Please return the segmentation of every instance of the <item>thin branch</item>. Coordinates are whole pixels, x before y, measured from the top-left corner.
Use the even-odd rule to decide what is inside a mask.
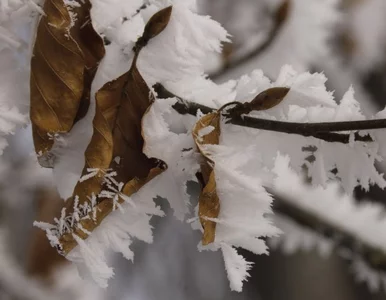
[[[386,128],[386,119],[382,119],[358,121],[329,122],[311,123],[304,123],[288,122],[264,119],[245,116],[241,117],[237,116],[224,115],[228,118],[227,123],[252,128],[291,134],[295,134],[310,137],[314,137],[329,142],[349,143],[351,139],[363,142],[372,142],[373,140],[369,134],[363,135],[357,132],[353,132],[353,136],[346,133],[336,133],[340,131],[352,131],[365,130],[382,129]],[[171,107],[181,114],[188,114],[196,116],[198,111],[206,114],[215,111],[215,109],[207,106],[185,100],[180,98],[164,88],[161,84],[157,83],[154,88],[159,98],[166,98],[175,97],[179,100]]]
[[[355,127],[366,127],[363,129],[373,129],[386,128],[386,119],[363,121],[337,122],[315,123],[303,123],[287,122],[263,119],[249,117],[245,115],[245,117],[232,118],[226,122],[236,125],[265,130],[291,134],[296,134],[308,137],[314,137],[329,142],[338,142],[346,144],[350,142],[350,134],[344,134],[333,132],[336,131],[343,131],[360,130]],[[372,142],[371,136],[367,135],[361,136],[358,132],[354,132],[353,141]],[[376,122],[375,124],[367,123],[373,121],[384,121],[382,122]],[[378,123],[383,124],[380,128]],[[366,125],[361,123],[366,121]]]
[[[273,19],[274,19],[274,23],[273,27],[268,35],[267,39],[255,49],[246,55],[234,60],[232,60],[226,64],[218,71],[209,75],[209,77],[213,80],[221,76],[226,72],[237,67],[262,54],[276,39],[280,31],[288,17],[289,12],[291,3],[290,4],[290,0],[285,0],[279,8],[274,14]]]

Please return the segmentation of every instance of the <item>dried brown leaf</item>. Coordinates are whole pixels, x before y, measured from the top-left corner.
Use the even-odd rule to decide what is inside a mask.
[[[110,168],[118,174],[113,178],[118,182],[126,183],[122,189],[122,193],[129,196],[136,192],[145,184],[163,171],[167,167],[160,161],[146,156],[142,151],[144,142],[141,132],[141,120],[153,100],[148,98],[151,92],[134,64],[129,71],[114,81],[107,83],[96,95],[98,114],[94,120],[94,133],[86,152],[86,165],[82,174],[87,175],[89,168],[97,168],[102,171]],[[104,182],[104,173],[100,172],[97,176],[78,183],[74,191],[74,195],[78,196],[81,203],[87,201],[87,197],[92,194],[97,195],[103,190],[107,188]],[[99,196],[95,219],[90,214],[90,218],[81,220],[80,225],[88,231],[92,232],[113,209],[113,201]],[[60,240],[63,252],[67,254],[76,244],[71,232],[63,235]],[[84,239],[88,236],[86,232],[77,228],[72,232]],[[67,210],[71,210],[74,201],[69,201]],[[116,161],[115,157],[119,157],[119,165]],[[118,202],[124,203],[121,197]]]
[[[216,112],[210,113],[202,117],[196,124],[193,130],[193,136],[198,149],[204,158],[204,161],[200,164],[202,177],[201,179],[203,186],[199,199],[199,218],[204,231],[202,240],[202,244],[207,245],[215,241],[216,222],[212,220],[218,217],[220,210],[220,201],[216,189],[216,184],[215,173],[213,168],[214,164],[209,155],[205,150],[205,145],[211,144],[218,145],[221,131],[220,126],[221,112],[229,105],[237,104],[227,111],[228,116],[233,117],[238,117],[243,114],[247,114],[253,110],[265,110],[274,107],[282,101],[289,91],[289,88],[283,87],[274,87],[266,90],[257,95],[251,102],[244,103],[232,102],[225,105]],[[204,134],[200,131],[211,125],[213,130],[206,134]]]
[[[147,41],[161,33],[166,27],[168,25],[171,15],[172,9],[172,5],[161,10],[152,16],[147,23],[144,30],[143,39]]]
[[[90,168],[102,170],[98,175],[77,183],[74,192],[74,197],[67,202],[67,211],[71,212],[76,196],[78,196],[80,205],[88,200],[91,194],[97,195],[97,206],[95,211],[96,215],[91,212],[88,218],[82,218],[78,224],[73,227],[73,231],[65,233],[60,237],[61,251],[64,255],[68,254],[77,244],[72,234],[84,239],[88,237],[88,232],[92,232],[114,208],[114,204],[112,200],[99,195],[102,190],[110,190],[104,179],[105,172],[108,168],[116,172],[114,178],[117,183],[125,183],[120,193],[129,196],[135,193],[144,185],[166,169],[166,164],[155,158],[148,158],[143,152],[144,140],[142,134],[142,119],[154,100],[154,96],[136,66],[137,59],[141,48],[136,47],[136,52],[130,70],[118,78],[104,85],[96,95],[96,115],[93,122],[94,132],[90,143],[85,153],[86,163],[82,175],[87,175]],[[162,19],[161,11],[169,15],[171,7],[158,12],[158,17]],[[124,203],[123,199],[119,197],[118,203]],[[151,25],[147,27],[152,29]]]
[[[53,135],[57,133],[65,133],[70,131],[76,121],[83,117],[86,113],[89,105],[91,84],[100,61],[104,55],[104,48],[103,41],[93,28],[90,19],[90,2],[87,0],[78,7],[71,7],[71,12],[62,0],[46,0],[44,6],[44,14],[39,23],[31,63],[31,78],[30,82],[31,94],[31,100],[30,115],[32,123],[35,149],[39,156],[39,163],[45,167],[52,167],[49,151],[54,144]]]
[[[199,218],[204,231],[202,240],[202,244],[206,245],[213,242],[215,238],[216,222],[207,219],[210,218],[217,218],[220,211],[220,202],[216,190],[216,185],[215,174],[213,168],[214,163],[211,160],[208,154],[205,150],[205,145],[212,144],[219,145],[220,131],[220,120],[221,116],[219,112],[215,112],[203,116],[196,124],[193,130],[193,136],[198,149],[205,159],[201,164],[201,171],[204,185],[199,198]],[[209,126],[213,126],[213,130],[207,134],[203,135],[200,131]]]

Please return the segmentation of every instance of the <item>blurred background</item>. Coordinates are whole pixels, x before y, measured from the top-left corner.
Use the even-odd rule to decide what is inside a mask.
[[[31,226],[34,220],[49,221],[60,211],[62,203],[53,187],[50,171],[37,167],[33,154],[30,128],[24,128],[9,139],[9,146],[1,158],[0,175],[0,300],[17,299],[56,299],[167,300],[173,299],[200,300],[240,299],[289,300],[328,299],[333,300],[386,299],[385,291],[381,289],[371,291],[365,283],[359,282],[352,266],[336,251],[327,256],[310,247],[289,253],[277,241],[269,256],[257,256],[241,250],[246,259],[255,263],[242,293],[230,292],[229,286],[220,252],[198,252],[196,247],[201,237],[199,232],[191,230],[190,225],[176,220],[172,216],[164,200],[158,198],[158,202],[168,213],[167,217],[153,219],[155,241],[151,245],[139,242],[134,245],[136,255],[133,263],[113,254],[110,258],[116,274],[105,291],[86,280],[81,280],[75,267],[69,264],[52,249],[42,232]],[[329,79],[327,84],[338,100],[351,85],[355,87],[356,97],[369,115],[385,107],[386,101],[386,0],[199,0],[199,13],[210,15],[227,29],[231,36],[232,43],[225,44],[222,55],[208,57],[206,64],[209,77],[220,83],[260,68],[271,78],[276,77],[282,65],[291,64],[296,70],[303,71],[324,72]],[[358,201],[371,201],[386,205],[384,191],[373,188],[367,194],[360,190],[355,193]],[[193,207],[195,206],[198,187],[192,183],[190,189]]]

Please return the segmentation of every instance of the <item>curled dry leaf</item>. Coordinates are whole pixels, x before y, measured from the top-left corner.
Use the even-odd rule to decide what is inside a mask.
[[[77,224],[72,224],[59,238],[60,247],[59,251],[66,256],[77,244],[74,238],[74,234],[83,239],[87,238],[90,233],[102,222],[104,218],[120,204],[124,202],[124,197],[132,195],[144,185],[166,169],[165,163],[155,158],[148,158],[142,151],[144,144],[144,140],[142,136],[142,119],[154,100],[154,96],[135,65],[142,46],[136,48],[135,55],[130,70],[116,79],[105,84],[96,94],[96,113],[93,123],[94,130],[92,138],[85,154],[86,163],[83,172],[83,177],[88,179],[79,181],[75,188],[72,198],[67,201],[66,211],[71,213],[74,209],[74,204],[78,201],[78,205],[84,205],[93,194],[96,198],[95,206],[86,215],[81,218]],[[161,20],[169,20],[169,17],[163,15],[171,15],[171,6],[156,13]],[[88,177],[89,169],[98,170],[95,176]],[[146,29],[154,35],[155,29],[147,24]],[[154,26],[160,26],[158,22],[153,22]],[[108,198],[107,194],[115,196]],[[143,35],[149,34],[146,30]]]
[[[220,202],[216,190],[216,184],[215,173],[213,169],[214,164],[205,150],[205,145],[212,144],[219,144],[220,130],[220,122],[221,116],[219,112],[213,112],[215,113],[210,113],[204,116],[198,121],[193,129],[193,137],[198,149],[203,156],[205,160],[201,163],[202,183],[204,185],[199,198],[199,218],[204,231],[202,240],[202,244],[205,245],[212,243],[215,239],[216,222],[209,219],[217,218],[220,211]],[[211,130],[209,133],[204,132],[207,128]]]
[[[201,182],[203,186],[199,199],[199,218],[204,231],[202,240],[202,244],[206,245],[214,242],[215,238],[216,223],[213,219],[218,217],[220,210],[220,201],[216,189],[216,180],[214,168],[214,163],[205,149],[206,144],[218,145],[221,131],[220,126],[221,114],[226,106],[235,104],[237,105],[226,111],[226,115],[232,118],[239,117],[243,114],[247,114],[254,110],[264,110],[269,109],[279,104],[289,92],[289,88],[283,87],[275,87],[266,90],[258,94],[252,101],[244,103],[232,102],[225,105],[217,111],[208,114],[202,117],[195,125],[193,129],[193,135],[197,148],[204,158],[204,160],[201,164]]]
[[[45,15],[41,19],[38,26],[31,64],[31,75],[30,80],[31,96],[30,117],[32,122],[35,150],[39,157],[39,163],[45,167],[53,167],[53,157],[49,152],[54,143],[54,135],[58,133],[65,133],[70,131],[74,124],[86,114],[89,105],[91,84],[97,69],[99,61],[103,58],[105,52],[102,38],[93,29],[90,18],[90,9],[91,5],[89,1],[76,2],[70,7],[65,4],[63,0],[46,0],[44,6]]]

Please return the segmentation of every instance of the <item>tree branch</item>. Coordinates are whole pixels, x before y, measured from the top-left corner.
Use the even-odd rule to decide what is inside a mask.
[[[307,228],[333,241],[334,245],[338,248],[345,249],[350,249],[355,254],[363,259],[371,267],[379,271],[386,272],[386,253],[382,250],[370,245],[366,244],[361,241],[351,233],[344,230],[312,213],[313,212],[306,211],[292,204],[283,197],[275,195],[275,199],[273,202],[273,209],[276,214],[281,214],[288,217],[299,225]]]
[[[219,70],[209,75],[209,77],[213,80],[221,76],[225,73],[237,67],[262,54],[276,39],[288,16],[291,4],[289,0],[285,0],[278,10],[274,13],[273,17],[274,21],[274,25],[269,34],[266,40],[255,49],[246,55],[234,60],[232,60],[226,64]]]
[[[381,250],[360,242],[355,236],[348,232],[331,224],[314,214],[293,205],[282,197],[276,195],[273,208],[275,213],[279,213],[288,217],[300,225],[319,233],[323,236],[327,238],[333,239],[335,245],[340,248],[350,249],[362,258],[373,268],[386,273],[386,254]],[[386,128],[386,119],[359,121],[331,122],[315,123],[299,123],[285,122],[254,118],[245,116],[228,119],[228,123],[241,126],[273,131],[313,137],[330,142],[334,142],[349,143],[350,138],[350,134],[340,134],[333,131],[342,131],[365,130]],[[183,115],[188,114],[196,116],[199,110],[206,114],[215,111],[215,109],[196,103],[183,100],[164,88],[161,84],[156,84],[154,88],[158,95],[158,98],[170,98],[175,97],[179,100],[172,107],[179,113]],[[370,142],[374,140],[368,135],[362,136],[356,131],[354,135],[355,140],[359,141]]]
[[[245,116],[233,116],[224,114],[228,118],[227,123],[245,127],[291,134],[296,134],[308,137],[312,137],[329,142],[349,143],[351,139],[363,142],[373,142],[371,135],[362,135],[358,132],[353,132],[353,135],[344,133],[336,133],[340,131],[348,131],[369,130],[386,128],[386,119],[382,119],[358,121],[326,122],[314,123],[304,123],[288,122],[264,119]],[[153,86],[159,98],[168,98],[175,97],[179,100],[171,107],[181,114],[189,114],[196,117],[198,110],[205,114],[215,111],[215,109],[207,106],[181,99],[163,87],[160,83]]]

